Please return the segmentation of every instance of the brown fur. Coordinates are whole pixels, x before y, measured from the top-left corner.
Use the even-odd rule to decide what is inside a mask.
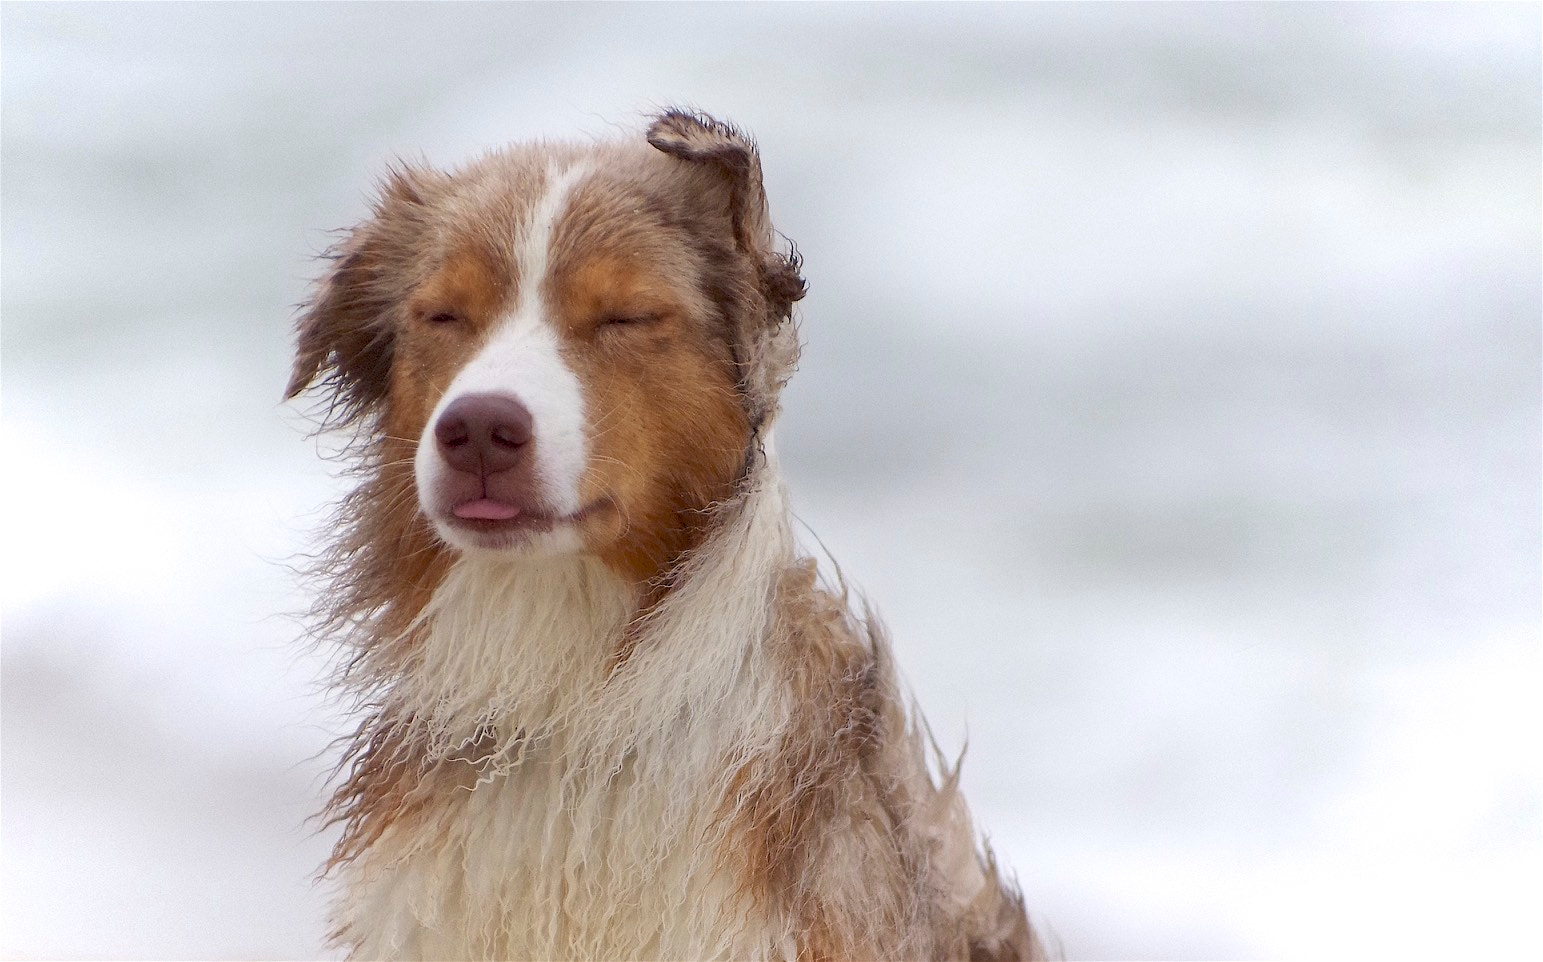
[[[450,792],[472,787],[485,754],[477,741],[455,756],[432,759],[387,707],[385,695],[411,666],[422,613],[456,559],[418,510],[413,454],[440,397],[526,283],[543,283],[566,361],[587,389],[590,456],[580,500],[600,506],[580,527],[586,549],[639,590],[637,613],[612,656],[612,668],[625,661],[647,623],[766,462],[759,446],[797,352],[790,311],[805,290],[796,253],[776,251],[755,146],[734,128],[700,115],[671,110],[650,127],[647,152],[636,145],[528,148],[492,155],[453,175],[406,168],[389,176],[371,217],[340,244],[310,306],[301,318],[291,397],[320,379],[329,404],[325,424],[353,431],[360,486],[339,506],[335,540],[318,567],[324,586],[316,612],[317,632],[345,646],[337,685],[354,696],[364,720],[345,746],[329,813],[344,828],[329,867],[346,865]],[[818,586],[814,563],[805,558],[775,577],[775,620],[765,641],[792,698],[793,718],[773,754],[726,760],[730,789],[717,805],[725,842],[717,858],[746,900],[794,919],[800,959],[1040,957],[1017,891],[999,882],[991,854],[965,853],[985,884],[962,906],[946,859],[958,861],[971,836],[953,774],[935,786],[924,753],[925,735],[908,716],[877,620],[853,616],[846,597]],[[539,194],[551,157],[595,156],[598,175],[579,183],[551,242],[547,277],[519,278],[512,232]],[[865,879],[867,891],[848,891],[852,878]]]

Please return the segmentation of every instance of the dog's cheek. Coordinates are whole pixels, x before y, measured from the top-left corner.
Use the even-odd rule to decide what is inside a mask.
[[[693,499],[706,503],[726,499],[742,470],[750,439],[750,422],[727,359],[702,348],[681,362],[695,373],[685,383],[690,389],[683,391],[671,416],[677,426],[671,437],[678,447],[673,456],[681,479],[695,490]]]
[[[390,436],[407,441],[417,442],[427,430],[429,418],[459,366],[465,362],[468,351],[443,342],[407,326],[397,334],[399,347],[393,362],[386,425]]]
[[[673,518],[671,525],[692,523],[692,514],[728,497],[739,474],[749,437],[748,424],[736,391],[728,359],[714,354],[714,345],[702,337],[676,337],[660,345],[640,372],[636,392],[640,400],[635,419],[646,438],[653,483],[648,494],[647,511],[657,519]]]
[[[648,387],[634,358],[612,356],[612,351],[589,351],[574,366],[584,389],[590,455],[582,483],[583,495],[586,504],[605,497],[613,500],[625,514],[634,515],[654,478],[653,447],[649,442]]]

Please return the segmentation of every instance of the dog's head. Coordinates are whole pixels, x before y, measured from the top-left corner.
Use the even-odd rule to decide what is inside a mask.
[[[776,252],[755,147],[732,127],[699,115],[672,110],[656,119],[643,140],[585,146],[532,145],[499,151],[453,174],[406,167],[390,174],[369,219],[348,233],[303,317],[289,397],[321,380],[338,421],[375,434],[383,467],[411,465],[419,509],[444,541],[462,550],[520,553],[590,551],[633,577],[655,575],[690,539],[711,506],[733,494],[797,348],[788,315],[804,289],[796,258]]]

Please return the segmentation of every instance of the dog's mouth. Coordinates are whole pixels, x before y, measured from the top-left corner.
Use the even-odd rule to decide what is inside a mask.
[[[454,506],[451,513],[454,517],[465,520],[507,521],[515,518],[524,513],[518,506],[490,498],[483,497]]]
[[[457,504],[439,518],[445,526],[474,535],[487,547],[508,547],[518,542],[523,536],[552,531],[565,526],[575,526],[602,512],[615,509],[610,498],[601,498],[571,513],[563,514],[538,510],[491,498],[481,497]]]

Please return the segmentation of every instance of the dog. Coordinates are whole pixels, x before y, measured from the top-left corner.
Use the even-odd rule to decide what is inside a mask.
[[[351,701],[359,726],[344,739],[326,816],[341,832],[324,873],[337,883],[332,943],[357,959],[1029,959],[1043,956],[1018,890],[977,840],[956,780],[899,688],[883,626],[797,551],[771,437],[779,396],[800,351],[792,307],[806,291],[796,248],[776,243],[755,144],[735,127],[696,112],[666,110],[640,136],[586,144],[539,143],[497,150],[453,173],[399,164],[382,181],[370,217],[343,235],[299,320],[290,399],[309,390],[327,406],[321,428],[345,431],[357,485],[341,502],[322,561],[314,634],[340,646],[335,687]]]

